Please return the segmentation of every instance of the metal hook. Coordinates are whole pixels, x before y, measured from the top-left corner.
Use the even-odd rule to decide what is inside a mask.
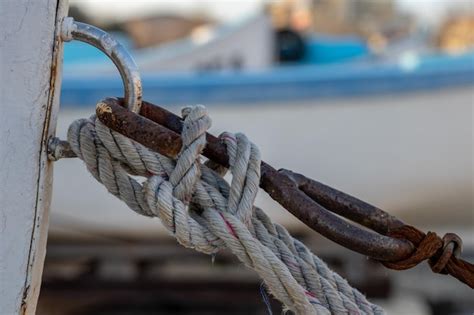
[[[66,17],[63,21],[60,35],[62,40],[66,42],[75,39],[92,45],[104,52],[113,62],[119,71],[123,81],[125,93],[125,98],[128,109],[135,113],[139,113],[142,101],[142,86],[139,72],[136,64],[131,56],[123,46],[108,33],[98,28],[88,24],[77,22],[71,17]]]
[[[261,168],[261,181],[260,186],[275,200],[309,227],[330,239],[343,246],[381,261],[397,261],[408,258],[414,250],[413,244],[406,240],[398,239],[385,235],[390,229],[403,225],[401,221],[377,208],[348,195],[309,179],[301,180],[302,175],[283,170],[278,171],[268,164],[262,161]],[[183,127],[181,118],[159,106],[144,102],[140,114],[132,113],[123,107],[121,100],[108,98],[99,103],[96,108],[96,114],[98,119],[109,128],[122,134],[155,151],[172,158],[176,157],[180,150],[182,145],[180,134]],[[223,166],[228,167],[228,155],[224,145],[218,138],[206,133],[207,144],[203,151],[203,155]],[[337,215],[342,216],[361,225],[368,227],[369,230],[353,224]],[[332,207],[325,208],[322,204]]]

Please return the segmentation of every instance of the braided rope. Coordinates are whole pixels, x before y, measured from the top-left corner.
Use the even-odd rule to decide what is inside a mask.
[[[366,297],[348,284],[346,280],[334,272],[302,243],[292,237],[284,227],[273,223],[261,209],[253,206],[259,188],[260,172],[260,154],[258,148],[242,134],[225,133],[220,136],[227,148],[232,179],[230,186],[222,177],[226,170],[210,161],[201,164],[201,153],[206,143],[205,134],[212,124],[204,106],[195,106],[183,109],[184,124],[182,133],[183,147],[176,160],[169,159],[110,129],[93,116],[89,119],[81,119],[72,123],[68,131],[68,140],[72,149],[85,163],[90,173],[114,195],[125,202],[131,209],[142,215],[159,218],[169,232],[184,246],[207,254],[214,253],[223,248],[228,248],[247,266],[256,271],[263,279],[269,291],[289,309],[299,314],[384,314],[381,308],[367,301]]]

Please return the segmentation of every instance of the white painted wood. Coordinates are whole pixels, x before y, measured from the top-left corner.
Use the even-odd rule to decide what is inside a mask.
[[[67,1],[57,0],[2,0],[0,4],[0,137],[0,315],[19,314],[34,314],[40,287],[45,252],[52,179],[52,163],[48,162],[46,154],[46,143],[50,135],[54,134],[58,107],[62,48],[55,35],[59,22],[67,12]]]

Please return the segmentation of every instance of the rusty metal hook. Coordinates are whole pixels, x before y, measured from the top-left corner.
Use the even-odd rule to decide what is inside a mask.
[[[399,261],[409,256],[414,250],[414,245],[409,241],[390,237],[386,235],[391,229],[404,225],[401,221],[383,211],[356,198],[298,174],[285,170],[277,170],[262,160],[261,167],[261,178],[260,187],[266,191],[272,198],[307,225],[324,236],[345,247],[381,261]],[[158,106],[143,101],[139,115],[124,108],[121,100],[108,98],[97,105],[96,114],[100,121],[110,128],[168,157],[175,158],[181,149],[182,144],[180,133],[183,127],[181,118]],[[228,157],[225,145],[217,138],[210,134],[206,134],[207,145],[203,152],[206,157],[224,166],[228,167]],[[351,220],[367,228],[352,224],[347,219]]]

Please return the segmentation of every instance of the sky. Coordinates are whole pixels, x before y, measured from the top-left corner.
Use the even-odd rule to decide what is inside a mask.
[[[220,21],[231,22],[256,13],[261,7],[263,3],[271,2],[271,0],[202,0],[198,1],[184,0],[166,1],[148,0],[79,0],[70,0],[70,4],[79,4],[89,14],[96,18],[104,17],[121,20],[131,15],[144,15],[157,12],[168,13],[202,13]],[[451,9],[456,8],[468,9],[473,10],[473,0],[396,0],[397,5],[404,10],[415,14],[422,22],[431,24],[437,23],[444,14]]]

